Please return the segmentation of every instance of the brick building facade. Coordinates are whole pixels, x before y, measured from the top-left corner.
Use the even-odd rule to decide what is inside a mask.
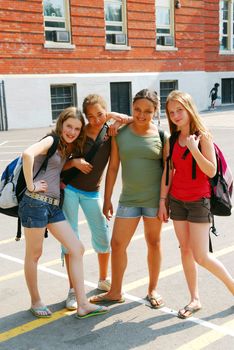
[[[82,105],[83,98],[88,94],[94,92],[103,95],[111,109],[131,113],[131,97],[142,88],[149,87],[159,92],[162,102],[162,107],[168,92],[175,88],[187,91],[193,95],[200,110],[207,108],[209,103],[209,92],[215,82],[220,84],[218,104],[234,104],[234,0],[179,0],[106,0],[18,0],[6,1],[0,0],[0,47],[1,129],[49,126],[62,108],[72,104]]]

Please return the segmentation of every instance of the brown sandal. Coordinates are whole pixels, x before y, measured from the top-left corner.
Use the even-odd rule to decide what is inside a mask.
[[[152,296],[147,295],[146,298],[146,300],[150,303],[150,307],[156,309],[163,307],[165,303],[164,302],[162,298],[159,294],[155,294],[157,295],[150,295]]]
[[[108,293],[101,293],[103,294],[95,295],[89,298],[89,302],[94,303],[100,303],[104,302],[105,303],[124,303],[125,301],[125,299],[122,295],[121,298],[116,300],[117,299],[112,300],[114,299],[109,299],[107,296]]]
[[[188,305],[187,304],[184,308],[184,309],[178,311],[178,317],[182,319],[186,319],[190,317],[195,313],[201,309],[201,307],[191,307]],[[184,310],[184,312],[181,311]]]

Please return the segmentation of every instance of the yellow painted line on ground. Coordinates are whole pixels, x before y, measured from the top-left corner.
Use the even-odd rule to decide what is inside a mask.
[[[224,337],[224,336],[228,336],[227,335],[217,332],[217,330],[211,330],[189,342],[178,348],[175,350],[201,350]],[[222,324],[222,328],[230,328],[230,332],[234,330],[234,320],[232,320]]]
[[[67,311],[65,308],[61,310],[53,313],[52,317],[50,318],[40,318],[19,326],[7,331],[0,334],[0,342],[3,342],[15,337],[31,331],[38,328],[39,327],[46,325],[55,321],[62,318],[62,317],[69,316],[75,313],[75,311]]]

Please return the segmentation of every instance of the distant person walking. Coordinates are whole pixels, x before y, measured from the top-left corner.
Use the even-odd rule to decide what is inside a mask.
[[[209,96],[211,99],[211,104],[210,109],[215,109],[215,104],[218,96],[218,92],[219,84],[217,83],[215,83],[213,88],[211,90]]]

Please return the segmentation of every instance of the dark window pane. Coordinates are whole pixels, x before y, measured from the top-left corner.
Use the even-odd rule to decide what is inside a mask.
[[[174,81],[161,81],[160,84],[160,94],[161,106],[161,110],[165,110],[165,105],[168,94],[172,91],[176,89],[178,89],[178,81],[176,80]]]
[[[65,28],[65,22],[59,22],[49,21],[45,21],[45,26],[48,27],[64,28]]]
[[[160,34],[158,33],[165,34],[170,34],[170,29],[168,28],[157,28],[157,33]]]
[[[76,106],[75,93],[74,95],[75,86],[52,86],[51,89],[51,100],[52,116],[53,120],[56,120],[58,116],[63,110],[64,109],[71,106]]]
[[[223,25],[223,34],[227,34],[227,22],[224,22]]]
[[[221,48],[223,49],[227,49],[228,48],[228,44],[227,37],[222,37],[222,41]]]
[[[107,25],[106,27],[106,31],[122,31],[122,26],[113,26]]]
[[[222,79],[222,88],[221,86],[222,94],[222,104],[229,103],[227,104],[234,103],[234,78],[228,78],[226,79]]]
[[[118,83],[110,83],[111,103],[111,110],[117,112],[126,114],[130,115],[131,107],[131,83],[127,82],[122,82]]]

